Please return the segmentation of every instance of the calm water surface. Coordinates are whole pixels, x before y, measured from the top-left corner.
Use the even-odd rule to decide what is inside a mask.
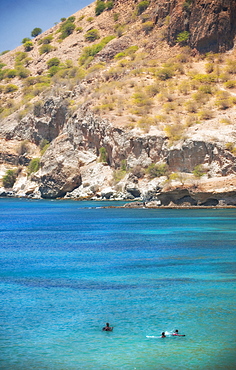
[[[112,370],[197,369],[201,370],[236,369],[236,312],[235,305],[236,291],[236,210],[164,210],[100,208],[108,203],[63,201],[40,201],[0,199],[0,370],[78,370],[82,369],[97,370]],[[176,329],[187,336],[177,338],[173,337],[159,338],[162,331],[171,332]],[[115,327],[113,333],[100,331],[106,322]]]

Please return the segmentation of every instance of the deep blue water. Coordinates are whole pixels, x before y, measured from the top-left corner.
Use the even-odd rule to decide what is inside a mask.
[[[213,209],[193,210],[100,208],[104,206],[118,203],[0,199],[0,370],[7,370],[88,370],[118,369],[127,370],[182,369],[201,370],[236,369],[236,310],[235,305],[236,291],[236,209]],[[159,338],[162,331],[171,332],[176,329],[187,336]],[[115,327],[112,333],[101,331],[106,322]]]

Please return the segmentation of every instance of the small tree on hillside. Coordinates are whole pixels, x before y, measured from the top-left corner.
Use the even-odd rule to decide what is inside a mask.
[[[31,33],[31,36],[34,37],[35,37],[42,33],[42,29],[37,27],[38,28],[34,28]]]
[[[28,41],[30,41],[32,40],[28,37],[24,37],[26,38],[23,38],[21,43],[24,44]]]

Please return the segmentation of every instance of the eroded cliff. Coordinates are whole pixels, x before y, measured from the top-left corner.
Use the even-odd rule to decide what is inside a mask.
[[[220,0],[210,1],[147,1],[142,12],[137,10],[141,2],[116,0],[113,9],[107,10],[94,19],[95,3],[81,11],[74,17],[81,26],[57,46],[59,25],[37,38],[27,56],[21,47],[3,57],[3,84],[0,90],[2,107],[0,133],[0,173],[2,180],[1,195],[40,198],[108,199],[142,200],[149,206],[171,205],[182,206],[217,206],[236,205],[236,120],[235,106],[236,102],[236,74],[234,42],[235,30],[235,1]],[[22,78],[18,76],[13,77],[16,88],[7,95],[10,72],[19,57],[28,65],[30,76]],[[39,55],[42,42],[49,36],[53,46],[50,52]],[[100,32],[97,40],[85,41],[87,33],[94,29]],[[56,59],[57,64],[53,70],[48,66]],[[185,39],[177,41],[181,34]]]

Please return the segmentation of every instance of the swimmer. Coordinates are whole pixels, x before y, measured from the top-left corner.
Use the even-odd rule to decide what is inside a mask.
[[[179,335],[178,330],[174,330],[176,331],[173,333],[172,332],[172,336],[186,336],[181,334],[180,333]]]
[[[106,331],[113,331],[113,327],[110,327],[109,323],[106,323],[106,326],[102,328],[104,329],[101,330]]]
[[[161,338],[165,338],[166,337],[165,332],[162,332]]]

